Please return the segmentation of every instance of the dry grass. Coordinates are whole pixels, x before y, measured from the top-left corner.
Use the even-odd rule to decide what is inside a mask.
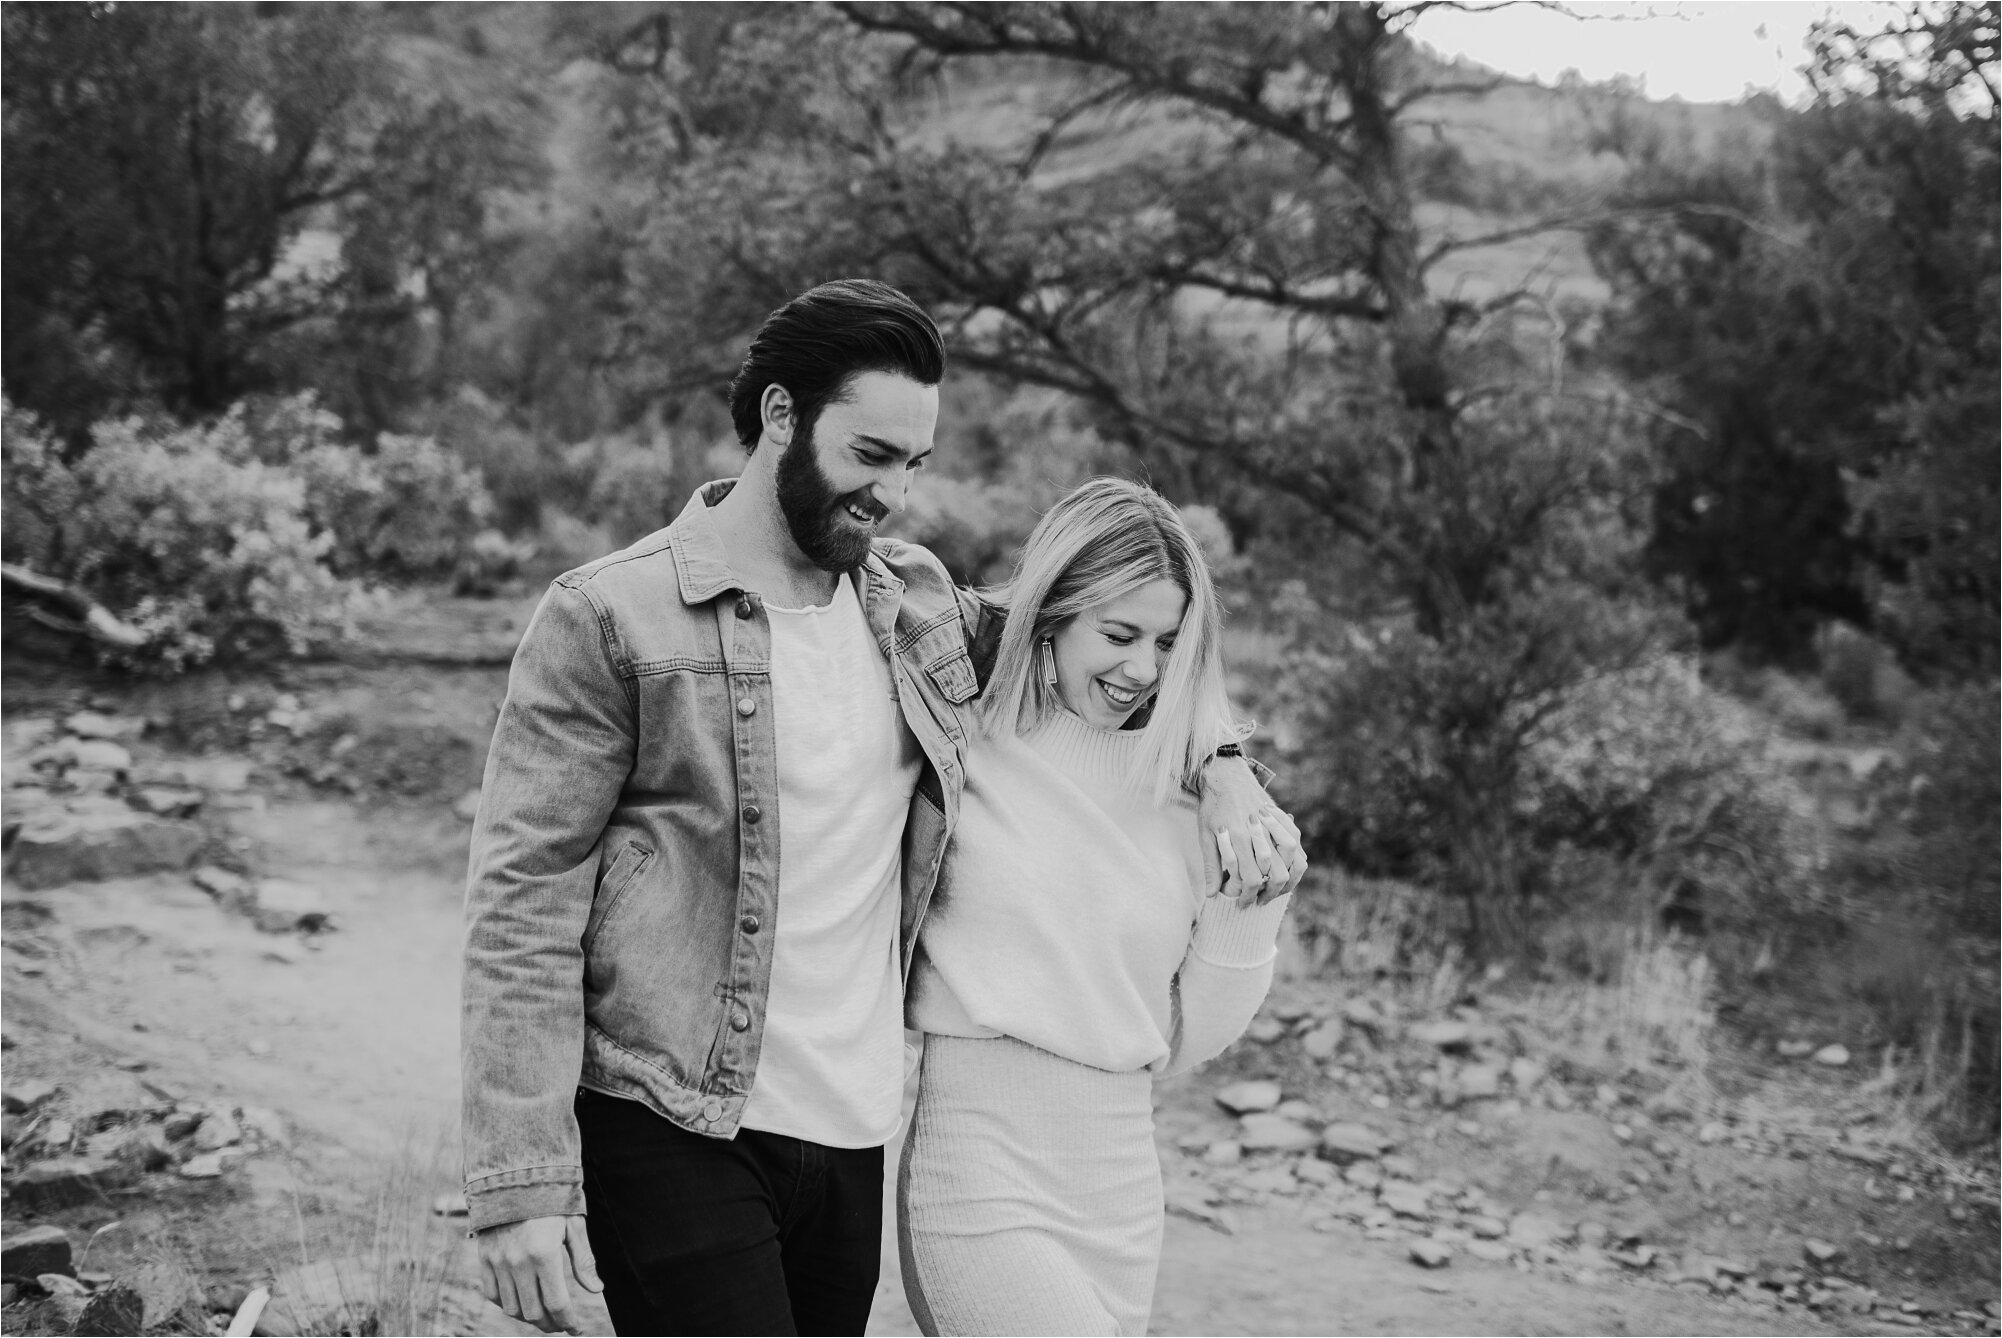
[[[459,1255],[459,1233],[435,1218],[431,1207],[439,1194],[457,1183],[456,1166],[444,1138],[406,1136],[372,1179],[355,1209],[341,1215],[337,1226],[310,1245],[303,1208],[295,1202],[296,1264],[287,1259],[276,1268],[270,1313],[299,1333],[420,1335],[446,1332],[444,1309]]]
[[[1313,967],[1349,980],[1391,979],[1421,981],[1428,997],[1445,990],[1455,995],[1464,980],[1459,944],[1465,927],[1457,905],[1424,888],[1397,881],[1356,876],[1339,869],[1311,871],[1295,904],[1294,919]]]
[[[1654,935],[1633,931],[1615,973],[1604,983],[1575,982],[1561,986],[1540,986],[1533,996],[1529,1010],[1553,1039],[1555,1051],[1576,1068],[1616,1076],[1635,1074],[1654,1079],[1702,1111],[1715,1102],[1709,1071],[1716,1025],[1713,972],[1704,953],[1672,934]]]

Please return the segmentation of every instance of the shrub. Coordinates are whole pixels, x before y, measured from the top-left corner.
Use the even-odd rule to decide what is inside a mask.
[[[8,408],[4,440],[7,504],[6,554],[79,586],[148,637],[145,647],[118,655],[123,662],[176,669],[217,656],[234,657],[297,652],[345,632],[354,588],[326,564],[335,539],[312,523],[304,482],[288,469],[256,459],[241,412],[208,427],[164,428],[137,418],[101,423],[91,433],[91,447],[73,464],[66,464],[38,424]]]
[[[1998,885],[2002,885],[2002,870],[1998,870],[1998,849],[2002,849],[2002,777],[1998,777],[1998,735],[2002,735],[2002,700],[1994,683],[1973,683],[1932,691],[1917,704],[1911,830],[1918,843],[1919,881],[1936,892],[1950,923],[1958,931],[1991,943],[1998,937]]]
[[[311,645],[343,635],[360,580],[451,576],[493,510],[479,476],[428,439],[384,435],[371,453],[340,441],[341,423],[307,395],[256,405],[241,405],[211,424],[185,427],[139,417],[100,423],[80,457],[68,463],[38,423],[8,407],[5,412],[6,553],[10,558],[78,586],[149,638],[145,646],[118,659],[173,669],[210,659],[303,653]]]
[[[451,575],[477,534],[486,528],[495,508],[479,475],[428,438],[383,434],[371,455],[346,445],[319,444],[299,454],[292,463],[305,485],[308,510],[316,526],[333,538],[328,564],[341,576],[405,580]]]
[[[684,478],[671,449],[665,442],[652,445],[620,440],[607,447],[589,491],[585,514],[611,534],[613,549],[632,543],[673,521],[695,485]]]
[[[1507,664],[1417,636],[1388,621],[1348,628],[1347,645],[1296,655],[1284,694],[1295,701],[1301,743],[1281,768],[1285,795],[1316,850],[1363,874],[1418,881],[1451,891],[1455,872],[1443,863],[1448,824],[1481,825],[1486,855],[1505,872],[1515,898],[1505,905],[1472,906],[1494,948],[1528,947],[1536,921],[1584,926],[1562,950],[1567,964],[1593,976],[1615,971],[1628,933],[1660,926],[1665,911],[1682,914],[1685,923],[1746,923],[1770,912],[1772,899],[1804,897],[1811,851],[1785,774],[1765,757],[1765,737],[1753,714],[1703,685],[1691,660],[1656,655],[1631,668],[1551,689],[1549,704],[1514,731],[1492,728],[1479,738],[1469,728]]]
[[[460,556],[452,572],[452,589],[455,594],[491,598],[499,594],[503,588],[526,579],[529,565],[540,553],[538,546],[525,540],[513,539],[497,530],[489,529],[477,533]]]
[[[451,574],[476,534],[489,525],[496,508],[478,473],[430,438],[382,434],[368,451],[345,441],[342,421],[308,393],[243,406],[238,412],[245,426],[241,447],[255,459],[294,471],[305,483],[307,508],[315,527],[333,536],[329,564],[338,575],[389,580],[436,578]]]
[[[1575,903],[1594,890],[1566,872],[1589,870],[1589,882],[1612,879],[1640,927],[1668,913],[1692,924],[1749,923],[1775,910],[1773,901],[1801,893],[1813,853],[1787,775],[1766,754],[1767,730],[1750,710],[1704,684],[1692,659],[1669,655],[1581,685],[1549,719],[1528,748],[1516,809],[1537,847],[1548,853],[1546,886],[1559,903]],[[1559,858],[1579,851],[1609,858],[1595,861]]]
[[[455,456],[479,472],[494,499],[495,523],[512,534],[538,529],[548,508],[578,513],[590,491],[595,453],[566,451],[513,422],[504,406],[468,387],[433,412],[427,425],[432,435]]]

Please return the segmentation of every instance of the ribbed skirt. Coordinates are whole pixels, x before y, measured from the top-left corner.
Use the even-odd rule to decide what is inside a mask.
[[[900,1252],[907,1300],[926,1335],[1144,1335],[1150,1313],[1164,1230],[1162,1184],[1154,1137],[1150,1072],[1112,1073],[1069,1061],[1013,1039],[978,1039],[927,1035],[917,1098],[904,1148],[898,1191]]]

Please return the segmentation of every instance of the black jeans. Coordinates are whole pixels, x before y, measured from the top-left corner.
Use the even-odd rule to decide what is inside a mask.
[[[882,1224],[883,1148],[836,1149],[777,1134],[744,1130],[728,1142],[684,1131],[638,1102],[580,1090],[575,1106],[581,1132],[588,1233],[615,1329],[625,1335],[734,1334],[863,1334],[878,1278]]]

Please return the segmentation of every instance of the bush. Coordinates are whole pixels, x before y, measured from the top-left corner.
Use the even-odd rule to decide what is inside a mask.
[[[451,574],[476,535],[490,524],[495,508],[479,474],[429,438],[382,434],[368,451],[344,441],[343,423],[310,393],[244,406],[239,413],[246,427],[241,447],[262,462],[291,470],[305,482],[307,509],[316,527],[333,537],[328,563],[339,576],[388,580],[434,579]]]
[[[687,500],[696,483],[684,479],[672,451],[665,443],[646,445],[626,440],[608,445],[590,488],[584,513],[610,533],[614,549],[634,542],[670,523]]]
[[[2002,700],[1994,683],[1973,683],[1929,692],[1917,705],[1911,830],[1918,843],[1918,878],[1939,897],[1948,922],[1959,932],[1993,944],[2002,926],[1998,919],[1998,887],[2002,887],[1997,850],[2002,849],[2002,778],[1998,778],[1998,735],[2002,735]]]
[[[1802,897],[1811,853],[1784,773],[1764,756],[1764,735],[1751,713],[1703,685],[1692,662],[1680,657],[1653,656],[1632,668],[1550,689],[1553,704],[1516,729],[1471,730],[1500,675],[1514,672],[1494,640],[1455,648],[1386,623],[1350,626],[1346,647],[1296,655],[1284,695],[1295,700],[1302,742],[1281,768],[1286,796],[1316,850],[1361,874],[1419,881],[1453,892],[1456,872],[1444,863],[1449,823],[1481,830],[1484,856],[1505,874],[1510,903],[1471,907],[1491,950],[1530,946],[1535,921],[1581,926],[1573,966],[1593,975],[1617,968],[1619,952],[1600,952],[1592,933],[1614,942],[1678,916],[1684,924],[1745,922],[1768,912],[1771,897]]]
[[[494,498],[495,524],[511,533],[536,530],[548,509],[578,513],[589,494],[596,452],[564,451],[514,422],[505,407],[470,388],[462,388],[456,396],[433,411],[427,424],[432,435],[457,458],[476,470]]]
[[[307,395],[258,405],[240,405],[211,425],[186,427],[136,417],[95,426],[88,448],[71,464],[33,418],[5,409],[5,550],[11,559],[78,586],[148,637],[147,645],[118,659],[173,669],[210,659],[295,654],[345,633],[361,579],[440,578],[453,575],[494,509],[478,475],[427,439],[385,435],[370,453],[340,440],[341,423]]]
[[[1689,925],[1747,924],[1772,912],[1774,900],[1799,895],[1813,854],[1807,832],[1797,818],[1793,784],[1766,754],[1767,730],[1747,708],[1704,685],[1693,659],[1669,655],[1580,686],[1549,719],[1528,748],[1516,808],[1536,847],[1549,854],[1547,887],[1554,901],[1571,904],[1590,893],[1573,874],[1588,870],[1593,881],[1610,876],[1640,928],[1665,915]],[[1609,861],[1558,858],[1580,852],[1609,857]]]
[[[164,428],[137,418],[101,423],[91,433],[91,447],[73,464],[66,464],[39,424],[9,407],[5,410],[6,550],[8,557],[79,586],[149,638],[144,647],[117,656],[124,663],[177,669],[206,659],[303,652],[313,644],[345,633],[354,588],[327,565],[335,537],[314,526],[301,477],[255,457],[241,412],[208,427]]]
[[[339,576],[405,580],[442,577],[453,572],[476,535],[486,528],[495,508],[479,476],[428,438],[383,434],[371,455],[351,446],[320,444],[300,454],[292,463],[306,486],[307,506],[315,524],[333,538],[328,563]]]

